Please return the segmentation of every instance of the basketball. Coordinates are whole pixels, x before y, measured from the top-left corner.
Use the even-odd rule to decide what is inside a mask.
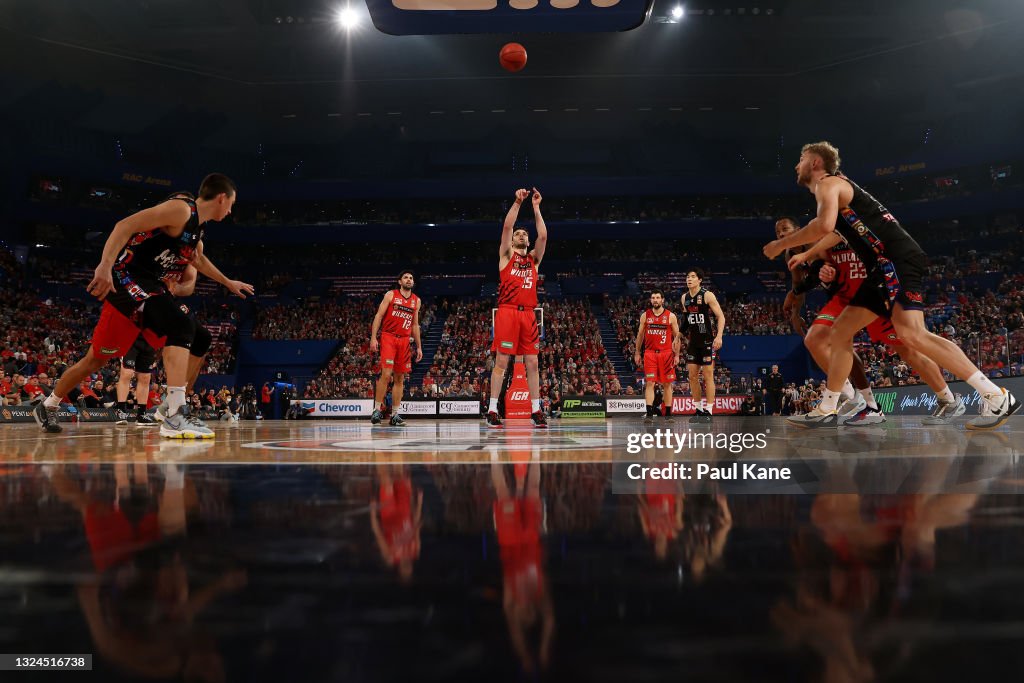
[[[510,72],[517,72],[524,68],[527,61],[527,54],[525,49],[521,44],[512,42],[504,45],[500,52],[499,58],[502,67]]]

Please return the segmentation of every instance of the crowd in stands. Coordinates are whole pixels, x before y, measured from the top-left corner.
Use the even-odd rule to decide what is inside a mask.
[[[233,221],[249,225],[390,224],[497,223],[505,213],[511,196],[475,198],[363,198],[304,201],[245,202],[234,210]],[[592,197],[572,196],[552,196],[545,199],[544,208],[547,221],[659,221],[687,219],[734,218],[762,218],[783,215],[800,215],[808,211],[806,198],[795,191],[787,194],[761,195],[756,194]],[[1008,160],[993,164],[981,164],[940,172],[882,174],[862,180],[883,203],[896,206],[901,202],[953,197],[1016,185],[1021,182],[1020,165]],[[36,201],[72,206],[105,209],[123,213],[136,211],[159,201],[170,193],[171,188],[158,190],[137,186],[122,186],[50,175],[37,177],[30,187],[29,197]]]

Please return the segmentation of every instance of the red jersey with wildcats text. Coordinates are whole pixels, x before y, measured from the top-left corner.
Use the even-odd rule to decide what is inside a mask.
[[[661,315],[656,315],[650,307],[645,313],[646,317],[644,344],[645,351],[670,351],[672,347],[673,337],[670,318],[672,314],[667,309],[663,309]]]
[[[393,298],[382,324],[382,332],[401,337],[410,337],[416,312],[421,304],[418,295],[412,294],[408,297],[404,297],[399,289],[395,289],[393,293]]]
[[[498,295],[498,304],[521,306],[525,308],[535,308],[539,304],[536,290],[538,277],[537,270],[533,257],[529,254],[523,256],[514,251],[509,262],[500,272]]]
[[[829,257],[836,270],[835,282],[837,287],[834,295],[847,299],[852,298],[867,277],[867,270],[857,254],[844,242],[840,242],[830,250]]]

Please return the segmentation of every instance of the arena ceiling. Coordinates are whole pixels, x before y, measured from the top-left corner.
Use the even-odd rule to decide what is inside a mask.
[[[624,27],[643,20],[634,30],[608,31],[609,17],[589,0],[561,13],[577,12],[570,23],[553,16],[549,6],[513,12],[503,5],[494,11],[398,12],[395,6],[438,3],[475,5],[475,0],[358,0],[350,7],[361,20],[355,29],[342,28],[337,19],[342,0],[7,0],[0,8],[4,69],[0,79],[0,111],[11,117],[59,116],[76,125],[131,134],[177,130],[227,144],[256,137],[271,143],[337,140],[368,124],[396,126],[409,136],[432,140],[472,137],[507,126],[559,128],[566,136],[681,121],[707,139],[837,121],[880,127],[924,125],[934,117],[1020,106],[1024,85],[1024,4],[1018,0],[828,0],[654,0],[621,0],[608,9]],[[514,75],[502,71],[496,59],[500,46],[511,39],[524,44],[530,57],[526,69]],[[450,25],[464,34],[432,35]],[[365,2],[378,7],[372,23]]]

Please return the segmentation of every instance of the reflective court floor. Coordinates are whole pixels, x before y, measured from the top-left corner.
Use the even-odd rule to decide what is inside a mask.
[[[711,428],[620,418],[556,422],[545,432],[521,422],[490,432],[475,421],[411,421],[405,429],[346,422],[219,423],[212,442],[180,443],[160,439],[155,429],[70,423],[60,435],[43,435],[35,425],[0,426],[0,653],[93,654],[93,672],[0,673],[4,680],[365,681],[452,680],[740,681],[1017,680],[1024,656],[1024,420],[1015,418],[996,432],[970,433],[959,426],[927,428],[912,418],[894,418],[878,428],[806,432],[772,419],[717,418]],[[628,464],[755,462],[789,467],[796,475],[790,482],[629,482]],[[764,447],[741,450],[668,441],[664,429],[680,437],[701,432],[763,434]]]

